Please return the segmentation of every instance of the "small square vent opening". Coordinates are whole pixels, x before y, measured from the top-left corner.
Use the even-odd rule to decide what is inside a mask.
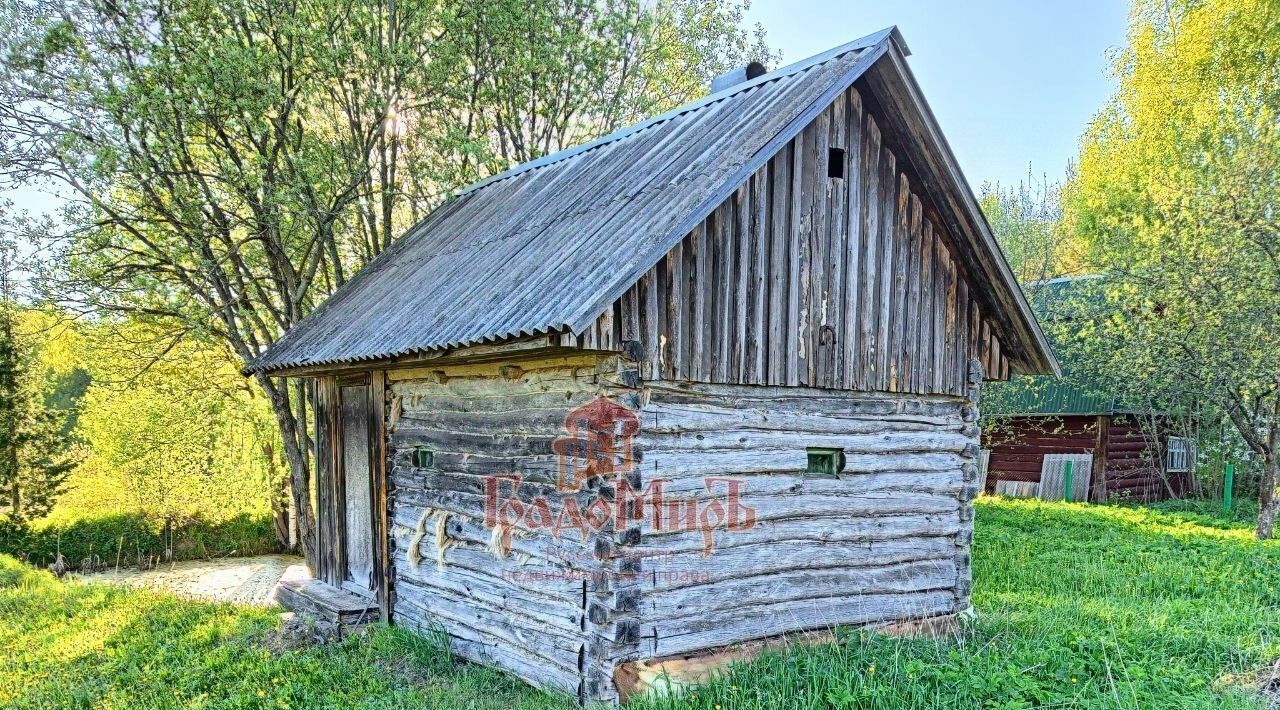
[[[418,446],[413,450],[413,463],[416,468],[430,468],[434,467],[434,452],[426,447]]]
[[[845,150],[842,148],[829,148],[828,153],[827,170],[827,174],[829,178],[845,179]]]
[[[841,449],[833,448],[808,447],[806,474],[834,476],[842,472],[846,464],[845,452]]]

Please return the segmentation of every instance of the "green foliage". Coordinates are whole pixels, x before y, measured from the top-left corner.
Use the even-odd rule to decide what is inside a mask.
[[[1226,413],[1263,467],[1258,535],[1269,536],[1276,511],[1277,436],[1280,432],[1280,263],[1274,256],[1280,252],[1280,14],[1271,0],[1138,0],[1132,13],[1128,44],[1114,59],[1120,91],[1099,114],[1084,138],[1078,172],[1065,191],[1064,216],[1092,266],[1107,273],[1106,301],[1083,333],[1120,394],[1157,400],[1197,415],[1204,408]]]
[[[17,304],[12,284],[16,248],[6,235],[0,238],[0,490],[9,516],[21,520],[36,518],[48,514],[63,491],[68,473],[73,466],[67,432],[68,412],[49,406],[53,389],[38,376],[40,370],[32,368],[38,352],[21,332],[22,308]]]
[[[0,553],[12,555],[40,566],[53,562],[60,551],[69,566],[76,568],[92,556],[102,563],[114,567],[118,553],[121,566],[135,565],[139,553],[159,557],[170,545],[161,522],[138,513],[105,513],[96,515],[61,516],[51,520],[23,523],[0,517]],[[187,519],[170,530],[173,558],[178,560],[207,558],[213,556],[262,554],[275,551],[278,545],[270,516],[243,514],[211,521],[196,517]]]
[[[279,619],[273,610],[194,602],[145,591],[75,582],[59,583],[47,573],[18,568],[13,560],[0,555],[0,705],[12,708],[84,707],[208,708],[421,707],[490,709],[568,707],[567,701],[541,693],[488,668],[453,663],[439,641],[394,628],[376,627],[367,638],[350,639],[341,644],[292,649],[274,644],[270,636]]]
[[[216,521],[243,514],[259,517],[269,515],[285,475],[275,423],[266,401],[242,379],[226,351],[190,335],[173,340],[166,329],[131,320],[101,323],[79,329],[78,357],[94,380],[83,396],[77,433],[83,442],[86,456],[71,478],[72,489],[65,501],[62,513],[138,512],[153,520],[179,523],[194,516]]]
[[[28,566],[20,562],[17,558],[0,553],[0,589],[14,587],[35,574]],[[0,526],[4,526],[4,521],[0,519]]]
[[[69,472],[55,512],[34,524],[36,530],[74,527],[81,518],[86,529],[103,529],[114,557],[116,520],[135,520],[140,528],[161,529],[166,522],[193,537],[203,530],[236,529],[239,521],[252,520],[255,531],[196,545],[212,554],[267,549],[271,544],[258,539],[261,524],[280,508],[280,493],[285,472],[275,423],[264,399],[242,379],[226,350],[190,335],[171,340],[168,330],[131,318],[75,323],[59,311],[24,309],[17,312],[18,330],[30,351],[28,378],[54,410],[67,413],[64,436],[75,440],[77,465]],[[44,539],[31,548],[10,544],[4,550],[30,553],[40,560],[54,548]],[[74,565],[86,554],[86,546],[64,543],[64,553]],[[159,552],[147,534],[136,538],[141,549]],[[125,552],[134,554],[135,539],[129,538]],[[204,554],[174,550],[180,557]],[[94,546],[99,555],[105,549],[100,539]]]
[[[733,668],[713,681],[684,694],[634,703],[633,708],[834,708],[969,707],[1018,708],[1044,707],[1190,708],[1259,707],[1251,685],[1255,672],[1280,654],[1280,620],[1272,611],[1280,601],[1280,544],[1253,540],[1246,525],[1214,517],[1211,508],[1197,512],[984,498],[978,504],[973,552],[975,622],[954,641],[893,638],[858,632],[843,634],[840,644],[778,652]]]
[[[1003,253],[1018,281],[1033,299],[1041,282],[1067,272],[1070,268],[1068,245],[1060,225],[1059,186],[1043,180],[1038,182],[1029,174],[1027,180],[1014,188],[988,183],[983,184],[979,191],[979,203]]]

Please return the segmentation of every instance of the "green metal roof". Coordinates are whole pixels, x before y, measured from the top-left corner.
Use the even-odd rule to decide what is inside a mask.
[[[990,397],[984,392],[984,402],[990,402],[993,398],[998,404],[995,408],[1004,414],[1055,415],[1082,414],[1086,415],[1113,414],[1118,412],[1114,397],[1095,393],[1073,383],[1066,378],[1059,380],[1044,375],[999,383]]]

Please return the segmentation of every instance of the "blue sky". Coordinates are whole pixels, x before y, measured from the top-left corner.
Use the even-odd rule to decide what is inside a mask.
[[[908,60],[965,174],[975,191],[984,180],[1015,184],[1026,177],[1029,165],[1037,181],[1047,174],[1050,181],[1060,180],[1068,161],[1078,153],[1078,141],[1090,119],[1115,90],[1109,72],[1108,51],[1123,45],[1129,4],[1124,0],[1078,0],[1069,3],[1044,0],[846,0],[839,2],[816,0],[754,0],[746,18],[765,27],[770,45],[782,50],[787,64],[896,23],[913,53]]]
[[[771,45],[783,52],[783,64],[793,62],[890,25],[898,25],[912,51],[909,62],[969,182],[976,191],[985,180],[1014,184],[1026,178],[1029,167],[1035,179],[1060,180],[1068,161],[1077,154],[1078,139],[1092,116],[1114,91],[1108,71],[1108,51],[1123,44],[1128,6],[1127,0],[1079,0],[1059,3],[1048,0],[827,0],[754,0],[746,20],[764,25]],[[51,209],[58,201],[31,189],[8,194],[22,207],[39,213]]]

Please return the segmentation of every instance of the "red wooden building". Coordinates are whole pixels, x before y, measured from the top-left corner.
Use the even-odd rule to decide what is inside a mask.
[[[1132,412],[1104,411],[1052,414],[1031,414],[1003,417],[983,431],[987,472],[985,492],[1056,499],[1062,498],[1061,465],[1066,459],[1073,462],[1074,500],[1086,499],[1096,502],[1111,500],[1154,501],[1181,494],[1188,469],[1188,444],[1184,438],[1147,432]],[[1055,490],[1042,492],[1039,487],[1046,472]]]
[[[1108,501],[1119,500],[1146,502],[1183,494],[1194,460],[1194,444],[1171,425],[1168,417],[1130,409],[1073,363],[1069,352],[1056,352],[1064,373],[1062,379],[1042,376],[997,384],[984,393],[984,424],[980,474],[985,492],[1058,501],[1064,497],[1066,461],[1072,462],[1072,500]],[[1094,317],[1099,307],[1105,307],[1105,279],[1096,275],[1058,278],[1030,285],[1031,301],[1039,319],[1062,325]],[[1055,328],[1056,332],[1073,331],[1069,328]]]

